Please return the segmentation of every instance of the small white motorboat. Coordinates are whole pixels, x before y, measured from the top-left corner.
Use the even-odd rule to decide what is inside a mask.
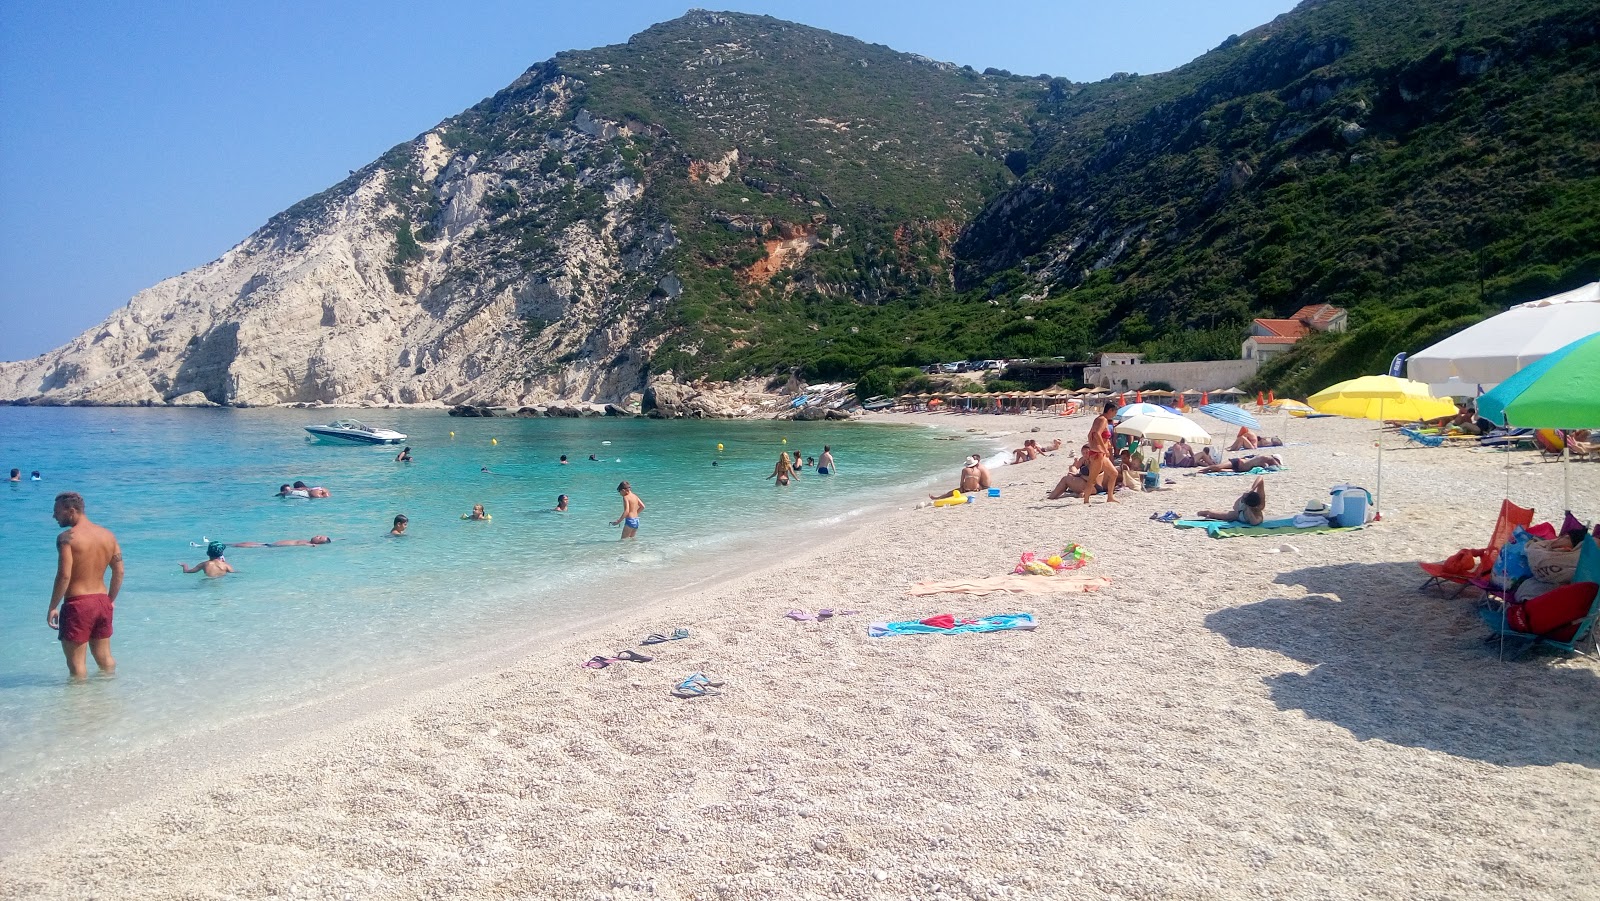
[[[407,435],[393,430],[370,426],[353,419],[338,419],[326,426],[313,426],[304,428],[314,439],[329,443],[372,444],[397,444],[406,440]]]

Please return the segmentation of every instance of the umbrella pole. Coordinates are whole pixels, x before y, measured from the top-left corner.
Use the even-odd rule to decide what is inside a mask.
[[[1383,429],[1384,399],[1380,397],[1380,415],[1379,419],[1380,425],[1378,433],[1378,457],[1377,486],[1374,503],[1375,511],[1374,521],[1381,521],[1381,513],[1383,496],[1382,481],[1383,449]]]
[[[1570,450],[1567,444],[1567,437],[1563,435],[1562,461],[1563,465],[1563,486],[1565,511],[1570,514],[1571,510],[1570,489]]]

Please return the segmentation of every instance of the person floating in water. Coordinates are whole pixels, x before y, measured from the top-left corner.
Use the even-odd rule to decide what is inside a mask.
[[[58,564],[47,615],[47,625],[58,632],[71,677],[80,680],[87,677],[85,646],[103,673],[114,673],[115,662],[110,649],[115,601],[120,591],[124,576],[123,558],[119,543],[112,531],[89,521],[82,496],[75,492],[63,492],[54,499],[53,517],[64,530],[57,537]],[[108,568],[111,573],[109,590],[103,578]]]
[[[640,516],[645,508],[644,502],[633,491],[628,481],[623,481],[618,485],[617,490],[622,497],[623,507],[622,516],[610,523],[614,526],[622,524],[621,538],[625,540],[635,538],[640,524]]]
[[[227,543],[227,546],[239,548],[282,547],[299,546],[318,546],[330,543],[333,539],[324,535],[316,535],[307,540],[297,539],[290,539],[280,540],[268,543],[258,542],[235,542]]]
[[[280,486],[280,489],[276,496],[285,498],[306,499],[310,497],[309,492],[294,487],[287,483]]]
[[[568,456],[565,454],[561,454],[559,460],[560,465],[569,465]]]
[[[390,534],[390,536],[399,537],[405,535],[409,520],[403,513],[395,516]]]
[[[325,488],[318,486],[308,486],[302,481],[296,481],[293,485],[293,490],[306,492],[308,498],[327,498],[331,497],[331,493]]]
[[[553,512],[563,513],[568,512],[568,496],[562,493],[558,498],[556,505],[553,509]]]
[[[484,507],[481,503],[474,505],[471,513],[462,515],[460,519],[475,521],[488,521],[493,518],[486,512]]]
[[[408,463],[413,462],[413,460],[410,447],[406,445],[396,457],[394,461],[398,462]]]
[[[208,578],[218,578],[234,571],[224,558],[225,544],[213,541],[209,543],[206,550],[208,559],[191,567],[180,562],[180,566],[184,573],[194,573],[203,571]]]

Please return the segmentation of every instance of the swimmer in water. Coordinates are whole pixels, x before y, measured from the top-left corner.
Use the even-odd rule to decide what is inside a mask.
[[[568,496],[562,493],[558,498],[556,506],[553,508],[553,512],[564,513],[568,511]]]
[[[30,480],[36,482],[42,480],[41,472],[35,469],[31,474]]]
[[[20,483],[21,479],[21,471],[17,468],[13,468],[10,472],[9,482],[14,483]]]
[[[414,462],[410,452],[411,448],[407,446],[396,456],[395,461],[407,463]]]
[[[481,521],[487,521],[491,519],[490,515],[486,513],[484,506],[481,504],[475,504],[471,513],[462,515],[462,520]]]
[[[297,546],[318,546],[330,543],[333,539],[324,535],[316,535],[308,540],[294,539],[281,540],[268,543],[256,542],[240,542],[228,543],[228,546],[239,548],[282,547]]]
[[[218,542],[210,542],[207,547],[207,560],[191,567],[180,562],[180,566],[184,573],[204,572],[208,578],[217,578],[235,571],[224,559],[225,544]]]
[[[310,497],[309,492],[302,489],[298,489],[288,484],[283,484],[276,496],[284,498],[303,499],[307,499]]]
[[[491,470],[487,465],[483,465],[480,470],[481,473],[485,473],[492,474]]]
[[[611,521],[611,525],[624,525],[620,536],[624,540],[635,538],[640,524],[640,516],[645,508],[644,502],[633,491],[628,481],[623,481],[618,485],[617,490],[622,497],[623,506],[622,515],[616,520]]]
[[[782,452],[773,472],[765,478],[775,479],[775,486],[787,486],[793,478],[797,479],[799,474],[793,469],[787,452]]]
[[[325,488],[318,486],[308,486],[302,481],[296,481],[293,486],[294,490],[306,491],[308,498],[327,498],[331,497],[331,493]]]
[[[591,462],[592,461],[598,462],[598,457],[594,454],[590,454],[588,458]]]
[[[399,537],[405,535],[409,520],[403,513],[395,516],[390,534],[389,535],[395,537]]]
[[[560,465],[569,465],[568,456],[564,454],[561,454],[559,460]]]

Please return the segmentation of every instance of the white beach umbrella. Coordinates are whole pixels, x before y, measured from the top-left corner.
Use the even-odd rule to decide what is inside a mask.
[[[1195,443],[1209,443],[1212,437],[1200,426],[1187,418],[1171,416],[1140,415],[1132,417],[1117,425],[1114,431],[1118,434],[1135,436],[1154,441],[1187,441]]]
[[[1600,332],[1600,281],[1571,291],[1519,305],[1457,333],[1407,359],[1407,377],[1430,385],[1446,383],[1453,379],[1487,388],[1499,383],[1540,358],[1580,338]]]

